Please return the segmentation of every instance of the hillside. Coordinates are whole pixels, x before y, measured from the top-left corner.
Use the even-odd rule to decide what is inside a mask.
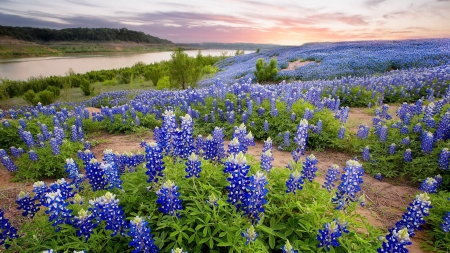
[[[173,44],[171,41],[152,36],[138,31],[129,30],[125,28],[118,29],[108,28],[68,28],[59,30],[44,28],[20,27],[0,26],[0,36],[9,36],[16,39],[39,43],[63,41],[64,42],[70,41],[97,42],[134,42],[139,43],[162,44]]]

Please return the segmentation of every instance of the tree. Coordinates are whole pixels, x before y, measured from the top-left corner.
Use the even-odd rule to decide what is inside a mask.
[[[278,73],[277,61],[275,58],[271,58],[269,65],[267,65],[263,58],[259,58],[256,63],[256,71],[254,71],[254,74],[257,79],[258,82],[262,82],[272,80]]]
[[[197,82],[201,76],[202,65],[198,63],[196,59],[187,55],[181,48],[176,49],[171,55],[171,60],[169,63],[169,76],[172,83],[176,86],[182,85],[181,86],[182,89],[186,89],[186,86],[195,86]]]

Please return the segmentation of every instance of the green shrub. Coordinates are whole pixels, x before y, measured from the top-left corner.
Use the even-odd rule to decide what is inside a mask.
[[[47,86],[46,90],[50,91],[54,93],[56,97],[59,97],[60,95],[61,89],[57,87],[53,86]]]
[[[29,90],[25,93],[24,93],[23,97],[25,101],[27,101],[29,104],[34,105],[35,105],[36,95],[36,93],[32,90],[31,89]]]
[[[265,63],[263,58],[259,58],[256,63],[256,69],[254,72],[254,74],[256,78],[259,83],[266,81],[273,80],[273,79],[278,73],[277,61],[275,58],[271,58],[269,63],[268,65]]]
[[[94,87],[91,87],[91,84],[89,80],[83,78],[83,80],[82,78],[79,86],[81,90],[82,90],[84,95],[87,96],[92,95],[90,94],[94,91]]]
[[[171,87],[170,79],[169,76],[165,76],[161,78],[160,78],[157,83],[156,88],[156,89],[160,90],[165,89],[170,89]]]
[[[57,97],[56,94],[48,90],[44,90],[36,94],[35,104],[36,106],[39,102],[43,105],[48,105],[56,101]]]

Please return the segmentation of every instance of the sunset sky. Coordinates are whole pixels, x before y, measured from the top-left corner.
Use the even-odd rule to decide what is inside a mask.
[[[143,32],[178,43],[195,42],[240,42],[297,45],[307,42],[388,39],[427,38],[450,37],[450,0],[323,0],[305,1],[279,0],[267,1],[247,0],[243,1],[229,0],[192,0],[176,1],[130,0],[122,1],[100,0],[0,0],[0,25],[11,26],[25,26],[50,28],[89,27],[126,28]]]

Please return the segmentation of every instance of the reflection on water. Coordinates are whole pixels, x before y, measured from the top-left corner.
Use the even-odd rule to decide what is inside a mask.
[[[155,52],[151,53],[136,54],[116,53],[94,54],[65,56],[57,57],[42,57],[24,58],[0,59],[0,78],[7,78],[13,80],[25,80],[30,77],[58,75],[65,75],[71,67],[77,73],[85,73],[94,70],[111,69],[129,67],[140,61],[147,64],[170,59],[171,52]],[[235,51],[229,50],[202,50],[203,55],[221,56],[222,52],[227,52],[228,55],[234,55]],[[195,56],[198,52],[197,50],[187,50],[186,53],[191,56]],[[254,51],[245,51],[245,53],[251,53]]]

